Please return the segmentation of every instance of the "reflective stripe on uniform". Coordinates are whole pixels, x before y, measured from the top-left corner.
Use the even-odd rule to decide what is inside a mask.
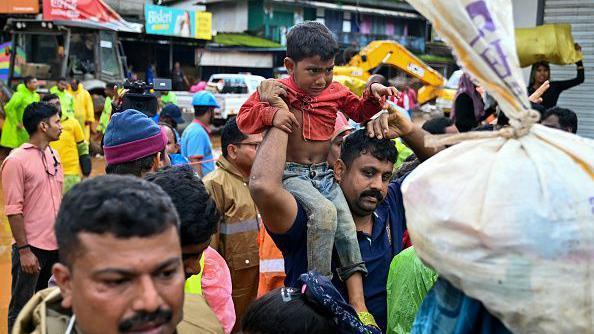
[[[254,218],[253,219],[245,220],[240,222],[234,223],[221,223],[220,226],[219,233],[228,235],[252,231],[257,231],[259,227],[258,219]]]
[[[282,259],[276,259],[260,260],[259,267],[259,269],[260,273],[273,272],[279,272],[284,273],[285,269],[284,268],[284,259],[280,258]]]

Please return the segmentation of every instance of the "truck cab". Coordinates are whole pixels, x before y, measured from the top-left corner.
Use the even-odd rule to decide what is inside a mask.
[[[34,76],[40,81],[40,91],[47,91],[60,77],[77,78],[90,93],[103,94],[103,89],[107,82],[125,80],[127,70],[125,57],[116,32],[111,30],[88,27],[79,22],[61,23],[50,21],[23,19],[8,19],[7,28],[11,33],[10,58],[8,78],[8,84],[12,89],[27,76]]]

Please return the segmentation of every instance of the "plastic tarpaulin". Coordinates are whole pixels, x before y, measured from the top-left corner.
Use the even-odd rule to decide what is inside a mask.
[[[101,29],[109,29],[118,31],[142,33],[142,25],[125,21],[119,14],[101,0],[43,0],[43,19],[55,21],[69,21],[74,23],[78,23],[82,26],[92,26]]]
[[[583,58],[582,52],[575,50],[573,37],[572,36],[571,25],[567,24],[548,24],[532,28],[519,28],[515,30],[516,44],[519,59],[521,67],[526,67],[541,61],[546,61],[553,64],[563,65],[575,63]]]
[[[387,333],[392,334],[402,334],[410,332],[417,312],[427,293],[433,286],[437,279],[438,275],[432,270],[423,264],[417,256],[413,247],[409,247],[394,257],[391,264],[387,284],[387,296],[388,318]]]

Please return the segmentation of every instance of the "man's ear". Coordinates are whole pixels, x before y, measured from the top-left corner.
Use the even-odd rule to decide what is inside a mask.
[[[285,57],[284,60],[284,64],[289,74],[292,74],[295,69],[296,65],[294,61],[290,58],[289,57]]]
[[[153,173],[157,171],[161,168],[166,166],[170,166],[171,164],[168,154],[166,152],[163,156],[162,152],[158,152],[155,157],[153,161],[152,168]]]
[[[62,297],[61,306],[68,309],[72,307],[72,274],[69,268],[63,264],[58,262],[54,265],[52,269],[52,273],[57,284],[60,289]]]
[[[336,180],[339,185],[344,178],[346,171],[346,166],[344,162],[340,159],[337,159],[333,166],[334,174]]]
[[[227,154],[228,156],[231,160],[235,160],[237,157],[237,151],[238,147],[235,145],[229,144],[227,147]]]

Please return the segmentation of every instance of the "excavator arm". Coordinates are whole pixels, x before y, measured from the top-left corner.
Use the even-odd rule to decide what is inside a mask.
[[[334,69],[334,74],[358,78],[366,81],[372,74],[373,70],[382,65],[389,65],[397,68],[418,79],[423,83],[424,87],[419,90],[418,103],[423,104],[441,95],[440,91],[447,80],[438,72],[426,64],[400,44],[394,41],[385,40],[371,42],[349,61],[348,66],[336,66]]]

